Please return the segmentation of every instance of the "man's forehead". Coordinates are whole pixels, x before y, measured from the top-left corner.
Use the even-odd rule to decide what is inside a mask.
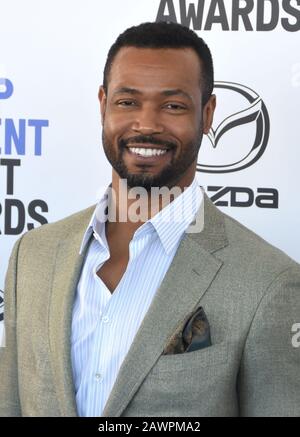
[[[158,49],[127,47],[123,47],[117,54],[112,64],[110,75],[110,80],[114,85],[119,87],[123,85],[127,85],[127,81],[135,80],[142,83],[145,79],[147,82],[164,81],[171,83],[167,86],[173,88],[178,86],[179,82],[183,82],[187,85],[199,84],[200,68],[200,64],[199,59],[195,51],[189,48],[171,49]]]

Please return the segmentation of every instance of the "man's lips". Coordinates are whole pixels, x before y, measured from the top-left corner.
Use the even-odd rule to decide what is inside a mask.
[[[171,157],[172,150],[165,147],[160,147],[155,144],[155,147],[149,144],[141,144],[143,145],[138,144],[134,145],[126,146],[125,151],[126,156],[131,160],[137,164],[139,163],[144,165],[146,164],[155,165],[162,162],[166,163],[170,161]],[[145,155],[141,150],[140,154],[137,149],[152,150],[162,150],[162,153],[152,154]]]
[[[128,145],[125,147],[130,148],[139,148],[152,149],[165,150],[169,150],[172,148],[170,147],[164,146],[148,143],[132,143]]]

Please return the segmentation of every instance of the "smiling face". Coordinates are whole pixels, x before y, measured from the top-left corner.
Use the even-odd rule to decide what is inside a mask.
[[[215,106],[215,96],[212,96],[203,109],[201,98],[201,75],[199,58],[193,49],[158,49],[123,47],[117,54],[113,62],[109,76],[107,96],[102,86],[99,92],[103,129],[103,145],[105,153],[114,170],[120,178],[126,178],[129,187],[141,186],[149,190],[152,186],[159,187],[188,186],[193,180],[196,169],[197,157],[203,134],[209,132]]]

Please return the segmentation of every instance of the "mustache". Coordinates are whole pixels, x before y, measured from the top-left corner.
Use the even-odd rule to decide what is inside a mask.
[[[119,141],[119,145],[122,149],[126,147],[131,144],[137,144],[135,143],[144,144],[150,144],[168,147],[169,148],[175,148],[177,144],[171,141],[163,140],[150,135],[138,135],[140,136],[131,137],[127,139],[120,139]]]

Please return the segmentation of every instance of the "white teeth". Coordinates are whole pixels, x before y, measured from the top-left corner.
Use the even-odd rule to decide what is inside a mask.
[[[157,156],[165,154],[168,151],[165,149],[158,149],[140,148],[135,148],[131,147],[130,150],[130,152],[136,154],[146,157]]]

